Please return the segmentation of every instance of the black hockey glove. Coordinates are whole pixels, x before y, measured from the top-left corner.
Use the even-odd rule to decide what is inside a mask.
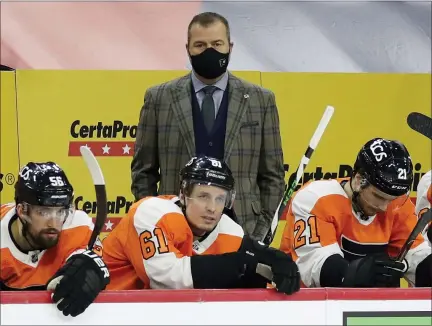
[[[415,287],[431,287],[432,285],[432,254],[429,254],[425,259],[418,264],[415,273]]]
[[[342,284],[343,287],[365,288],[366,287],[372,288],[379,287],[400,287],[400,280],[407,269],[407,264],[395,261],[386,254],[382,253],[378,254],[370,255],[363,258],[352,261],[349,265],[345,274]]]
[[[91,303],[95,300],[97,296],[110,282],[110,274],[101,257],[89,249],[84,252],[71,256],[67,261],[48,282],[47,289],[54,291],[52,298],[53,302],[57,304],[57,308],[66,316],[70,315],[75,317],[84,312]]]
[[[270,267],[272,274],[269,279],[274,285],[277,291],[287,294],[291,294],[298,291],[300,288],[300,274],[297,266],[290,256],[281,251],[263,244],[262,242],[256,241],[246,236],[245,236],[240,247],[239,251],[245,253],[248,257],[248,268],[254,268],[254,270],[259,270],[258,264]]]

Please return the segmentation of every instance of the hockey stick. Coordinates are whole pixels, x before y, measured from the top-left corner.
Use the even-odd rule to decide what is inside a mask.
[[[409,127],[416,131],[432,140],[432,118],[429,117],[421,113],[415,112],[411,112],[407,117],[407,123]]]
[[[270,245],[274,238],[277,226],[282,214],[285,209],[288,202],[296,188],[308,164],[310,159],[320,140],[334,112],[334,107],[328,105],[310,141],[307,149],[300,162],[296,172],[296,177],[293,181],[290,186],[286,188],[285,192],[281,201],[276,211],[272,221],[271,227],[269,231],[263,240],[264,244]]]
[[[92,250],[98,236],[105,222],[107,215],[107,198],[104,178],[101,169],[95,156],[87,146],[81,146],[80,151],[83,158],[91,175],[95,187],[96,195],[96,204],[97,208],[96,215],[96,219],[93,230],[88,243],[87,249]],[[47,286],[47,290],[53,291],[60,282],[63,277],[62,275],[51,280]]]
[[[429,224],[432,220],[432,210],[429,209],[421,215],[418,219],[417,223],[412,231],[401,249],[401,251],[397,257],[396,260],[402,263],[407,253],[410,249],[415,240],[420,233],[422,233],[428,223]]]
[[[104,225],[107,215],[107,197],[104,177],[102,171],[96,158],[89,148],[85,146],[81,146],[80,149],[81,154],[88,168],[92,178],[95,187],[96,197],[96,219],[92,233],[90,239],[88,243],[88,249],[92,249],[98,236]]]

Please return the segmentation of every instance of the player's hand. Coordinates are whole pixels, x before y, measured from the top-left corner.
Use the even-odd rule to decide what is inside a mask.
[[[273,274],[273,278],[272,282],[274,286],[278,292],[282,292],[286,294],[291,294],[299,291],[300,287],[300,274],[297,266],[290,256],[281,251],[277,250],[274,253],[274,261],[271,267]]]
[[[269,266],[273,275],[271,279],[269,279],[274,285],[278,292],[282,292],[286,294],[291,294],[298,291],[300,288],[300,274],[297,266],[290,256],[281,251],[263,244],[262,242],[253,240],[245,236],[243,239],[240,250],[249,256],[249,261],[254,262],[256,267],[258,263]]]
[[[396,261],[388,256],[387,254],[375,254],[373,255],[369,255],[363,258],[352,261],[349,265],[344,277],[343,284],[344,287],[400,287],[400,280],[408,268],[407,262],[403,263]]]
[[[100,256],[90,250],[86,250],[85,252],[71,256],[67,261],[48,282],[47,289],[54,291],[52,298],[53,302],[57,304],[57,308],[66,316],[70,315],[74,317],[84,312],[91,303],[95,300],[97,296],[109,283],[110,279],[110,275],[108,270]]]

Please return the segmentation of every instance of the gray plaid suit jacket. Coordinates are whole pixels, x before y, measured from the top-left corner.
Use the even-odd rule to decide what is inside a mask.
[[[274,94],[268,90],[235,77],[230,72],[228,85],[229,101],[224,153],[224,158],[231,169],[236,182],[236,198],[234,207],[239,223],[247,234],[258,240],[262,240],[269,230],[273,216],[284,192],[284,171],[278,111],[276,106]],[[179,194],[179,172],[195,153],[195,146],[191,97],[191,79],[189,74],[182,77],[147,89],[144,98],[144,104],[140,113],[138,129],[131,166],[132,176],[131,189],[136,201],[145,196],[169,194]]]

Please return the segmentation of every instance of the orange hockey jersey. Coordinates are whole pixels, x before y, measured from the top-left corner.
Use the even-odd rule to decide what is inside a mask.
[[[15,204],[1,205],[0,211],[1,223],[1,266],[0,281],[7,288],[12,290],[17,289],[44,289],[47,282],[65,262],[72,254],[82,252],[86,247],[93,229],[93,224],[91,219],[85,212],[77,210],[74,215],[67,218],[61,231],[58,244],[54,247],[41,251],[31,251],[27,253],[21,252],[16,246],[12,238],[10,229],[13,221],[17,218]]]
[[[360,258],[368,254],[387,251],[390,256],[397,256],[417,221],[414,204],[408,199],[398,198],[391,203],[385,213],[380,213],[366,221],[359,218],[352,208],[352,203],[341,186],[341,182],[346,179],[312,181],[307,184],[295,194],[288,209],[286,217],[287,223],[281,240],[281,250],[291,253],[299,268],[303,283],[307,287],[319,287],[321,268],[328,257],[335,254],[339,254],[349,261]],[[431,253],[431,248],[420,234],[412,246],[406,257],[409,267],[405,277],[409,283],[414,284],[416,266]]]
[[[225,214],[215,228],[203,241],[194,241],[192,232],[180,207],[176,203],[179,199],[174,196],[145,197],[133,205],[127,214],[110,234],[103,241],[103,258],[110,271],[111,281],[107,288],[109,290],[140,289],[144,288],[165,289],[193,288],[190,257],[194,255],[219,254],[238,251],[243,237],[243,229]]]

